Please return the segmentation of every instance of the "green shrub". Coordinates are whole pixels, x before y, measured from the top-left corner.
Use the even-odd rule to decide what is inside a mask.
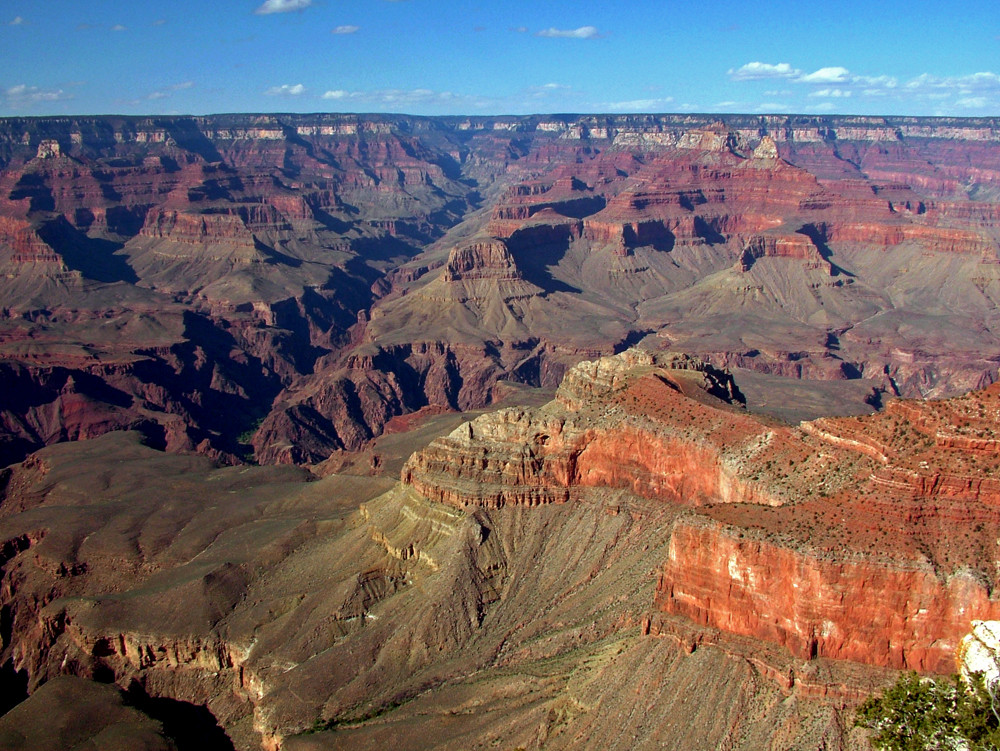
[[[957,675],[938,680],[922,678],[915,673],[907,673],[880,696],[868,698],[858,709],[855,724],[873,730],[872,746],[881,751],[994,751],[1000,750],[1000,723],[997,700],[980,675],[976,675],[967,683]]]

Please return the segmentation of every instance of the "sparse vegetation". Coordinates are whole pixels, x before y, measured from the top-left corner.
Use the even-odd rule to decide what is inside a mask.
[[[881,751],[957,751],[962,748],[971,751],[995,751],[1000,748],[1000,718],[996,706],[995,688],[991,691],[984,682],[981,674],[976,674],[968,684],[957,675],[942,679],[922,678],[915,673],[907,673],[880,696],[868,698],[858,709],[855,724],[873,730],[872,747]]]

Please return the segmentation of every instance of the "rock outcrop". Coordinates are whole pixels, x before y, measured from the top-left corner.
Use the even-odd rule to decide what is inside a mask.
[[[48,364],[105,379],[104,363],[129,364],[169,350],[188,363],[205,337],[227,341],[245,379],[215,383],[238,402],[239,419],[198,426],[193,416],[205,390],[182,387],[184,368],[166,363],[177,378],[156,378],[161,395],[115,416],[122,406],[94,398],[94,425],[139,425],[149,411],[177,448],[191,446],[226,460],[321,462],[328,451],[364,447],[394,415],[426,407],[483,407],[501,380],[554,388],[570,366],[651,337],[713,363],[798,378],[865,379],[881,393],[941,397],[996,381],[1000,351],[991,326],[999,293],[996,124],[993,120],[770,117],[606,116],[445,119],[335,115],[234,115],[208,117],[7,119],[0,122],[0,355],[9,366],[32,369],[44,338]],[[11,459],[75,430],[35,430],[37,416],[22,410],[5,421]],[[178,314],[198,317],[199,325],[156,336],[145,324]],[[387,365],[365,386],[352,364],[363,358]],[[113,387],[144,400],[145,384],[118,380]],[[432,364],[414,364],[407,348],[441,353]],[[130,311],[142,311],[110,337],[108,321],[122,322]]]
[[[956,657],[959,671],[967,680],[976,674],[981,675],[987,687],[995,687],[1000,680],[1000,622],[996,621],[973,621],[971,630],[960,642]]]
[[[761,678],[761,650],[706,642],[689,655],[682,618],[672,620],[678,639],[666,637],[669,615],[654,618],[660,638],[650,638],[651,566],[666,554],[674,512],[669,505],[602,488],[571,504],[462,510],[429,501],[387,479],[335,476],[312,482],[297,468],[217,468],[200,457],[170,455],[148,449],[124,432],[50,447],[2,474],[0,603],[14,639],[5,638],[0,653],[4,679],[14,679],[34,697],[20,716],[30,715],[66,674],[117,684],[135,707],[166,707],[198,733],[203,748],[224,730],[218,746],[241,749],[379,748],[391,737],[413,749],[532,743],[541,730],[551,748],[578,748],[582,737],[613,745],[612,717],[630,717],[638,695],[643,703],[642,720],[627,721],[630,747],[726,746],[751,751],[779,737],[810,749],[846,741],[838,703]],[[810,676],[815,685],[864,686],[874,678],[833,667],[818,670],[768,653],[780,670]],[[106,685],[89,692],[78,682],[79,701],[106,701],[114,718],[117,689]],[[697,712],[679,699],[693,683],[700,687]],[[51,714],[53,723],[75,716],[71,706]],[[742,711],[746,702],[762,708],[760,715]]]
[[[1000,617],[990,543],[1000,522],[1000,502],[992,476],[1000,461],[996,448],[998,388],[943,402],[897,402],[884,414],[862,418],[829,418],[794,429],[769,427],[731,408],[724,375],[692,360],[631,352],[571,369],[554,402],[539,411],[505,410],[469,422],[409,459],[402,480],[427,498],[463,508],[574,502],[586,487],[625,488],[632,494],[689,511],[674,524],[656,591],[656,607],[706,627],[779,644],[797,659],[834,659],[934,673],[948,672],[970,620]]]

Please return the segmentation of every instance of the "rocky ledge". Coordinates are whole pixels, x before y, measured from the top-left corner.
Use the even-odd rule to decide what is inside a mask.
[[[574,502],[588,488],[612,489],[683,509],[673,527],[656,588],[655,609],[691,619],[702,626],[778,644],[799,659],[829,658],[924,672],[951,672],[957,646],[973,619],[1000,618],[994,548],[1000,521],[1000,499],[994,477],[1000,466],[1000,386],[946,401],[897,402],[886,412],[866,417],[825,419],[795,427],[766,423],[744,413],[728,375],[695,359],[633,350],[571,368],[554,401],[537,410],[507,409],[475,419],[412,456],[403,469],[402,481],[429,499],[465,508]]]

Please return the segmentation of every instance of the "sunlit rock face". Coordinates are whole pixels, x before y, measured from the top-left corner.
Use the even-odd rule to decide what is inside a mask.
[[[0,120],[0,377],[21,381],[30,397],[0,406],[0,462],[15,461],[43,445],[125,427],[141,429],[170,450],[196,450],[223,462],[320,463],[334,451],[362,451],[392,418],[426,408],[463,409],[487,406],[509,382],[553,388],[575,363],[625,349],[641,339],[721,365],[794,378],[868,381],[879,394],[940,397],[984,386],[997,378],[1000,348],[992,323],[1000,293],[997,123],[991,120],[794,117],[596,116],[445,119],[343,115],[230,115],[201,117],[79,117]]]
[[[66,673],[205,709],[237,749],[381,748],[388,738],[411,738],[413,750],[532,743],[543,725],[554,748],[578,748],[581,737],[614,746],[619,721],[643,701],[643,717],[627,721],[630,748],[758,749],[788,743],[801,748],[857,747],[863,740],[848,721],[858,700],[894,679],[896,668],[951,673],[970,619],[997,620],[995,548],[1000,522],[995,480],[1000,460],[1000,386],[945,400],[897,401],[881,412],[859,417],[830,417],[793,426],[751,414],[732,375],[689,355],[632,349],[572,366],[552,400],[540,406],[505,408],[455,426],[458,416],[424,410],[450,427],[410,437],[420,449],[385,473],[376,465],[323,477],[291,466],[225,467],[203,456],[154,450],[140,433],[120,431],[47,447],[0,473],[0,604],[12,636],[0,649],[3,672],[33,694]],[[118,701],[111,688],[91,694],[95,701]],[[22,711],[42,712],[44,693]],[[690,707],[691,686],[698,686],[698,708]]]
[[[987,686],[996,686],[1000,681],[1000,620],[978,620],[972,622],[972,629],[961,641],[956,656],[959,672],[967,679],[976,674],[981,674]]]
[[[963,642],[971,620],[1000,618],[991,543],[1000,518],[1000,495],[992,474],[999,468],[1000,389],[996,386],[955,399],[935,402],[895,402],[882,414],[856,418],[826,418],[794,428],[766,425],[743,412],[723,373],[694,360],[632,351],[576,366],[566,376],[554,402],[539,410],[507,409],[475,419],[413,455],[404,467],[402,481],[425,497],[462,508],[573,503],[589,488],[620,489],[686,512],[674,522],[654,597],[657,609],[724,632],[775,643],[802,660],[825,658],[928,673],[949,673],[957,651],[980,664],[990,628],[981,625]]]

